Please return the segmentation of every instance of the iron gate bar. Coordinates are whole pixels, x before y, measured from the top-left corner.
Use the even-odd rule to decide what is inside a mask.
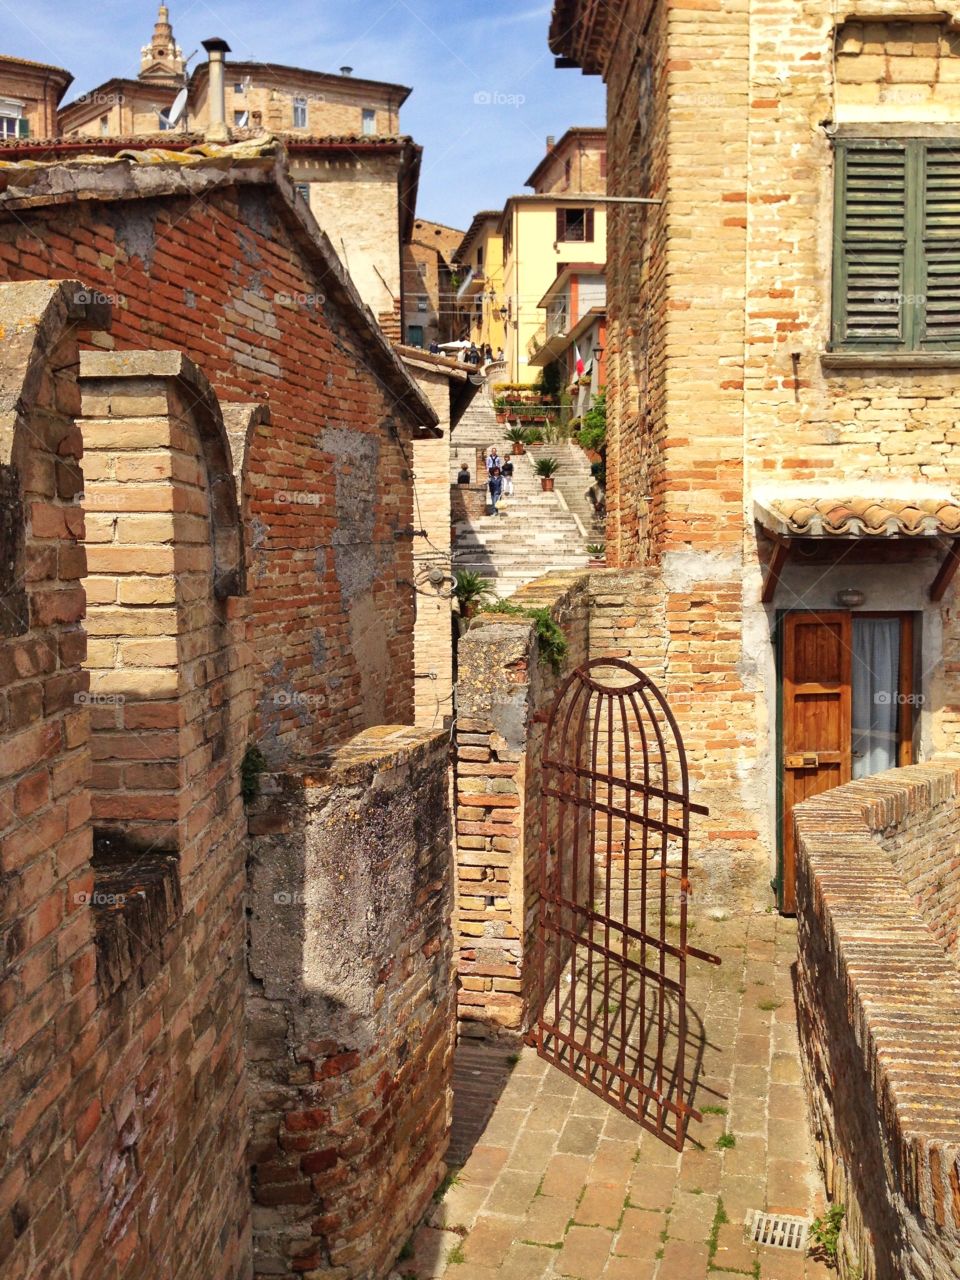
[[[682,1100],[674,1101],[667,1095],[659,1093],[650,1086],[636,1082],[635,1078],[606,1061],[599,1055],[580,1042],[564,1033],[557,1032],[555,1037],[577,1051],[581,1055],[626,1081],[639,1092],[675,1115],[684,1114],[699,1121],[703,1119],[702,1113]],[[548,1058],[563,1071],[609,1101],[601,1088],[592,1086],[591,1082],[580,1078],[575,1071],[561,1063]]]
[[[571,774],[578,777],[591,778],[595,777],[602,781],[609,781],[609,775],[572,765],[557,759],[542,759],[542,766],[553,768],[564,774]],[[626,789],[659,798],[665,795],[667,799],[683,804],[683,796],[674,792],[665,792],[653,786],[646,787],[629,779],[614,778],[615,782]],[[690,813],[705,816],[709,816],[709,808],[689,801],[688,808]]]
[[[679,960],[684,954],[719,965],[721,961],[718,956],[697,949],[687,944],[683,950],[664,940],[662,947],[670,955]],[[590,908],[561,897],[554,897],[552,901],[587,920],[604,923],[605,917]],[[661,945],[653,935],[645,934],[639,930],[616,921],[614,927],[621,930],[631,939],[654,947]],[[638,962],[628,962],[634,965]]]
[[[690,801],[687,761],[677,723],[666,700],[647,675],[619,658],[591,661],[565,678],[545,719],[542,768],[538,956],[539,1008],[535,1037],[540,1055],[657,1135],[681,1149],[689,1120],[703,1117],[686,1099],[686,965],[689,957],[719,965],[719,958],[686,943],[690,815],[708,812]],[[597,678],[600,670],[627,675],[622,686]],[[668,940],[665,931],[677,924],[678,945]],[[553,985],[552,1018],[547,1016],[548,985]],[[677,1040],[667,1063],[668,1036]],[[639,913],[632,900],[634,889],[639,895]],[[631,1005],[639,981],[639,1005]],[[570,985],[560,1008],[563,982]],[[643,798],[637,809],[631,797]],[[639,914],[639,929],[630,922]]]
[[[580,805],[594,811],[635,821],[640,820],[637,814],[628,809],[605,805],[600,802],[594,803],[589,803],[582,797],[577,797],[560,789],[543,786],[540,790],[542,794],[564,800],[576,805]],[[646,819],[646,825],[656,831],[663,831],[667,834],[683,837],[685,833],[683,828],[672,825],[664,826],[654,819]]]

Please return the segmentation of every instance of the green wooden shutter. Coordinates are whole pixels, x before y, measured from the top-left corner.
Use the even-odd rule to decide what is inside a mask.
[[[922,248],[923,266],[920,286],[923,317],[922,344],[926,350],[960,347],[960,156],[955,147],[931,142],[924,146],[922,200]]]
[[[898,349],[910,344],[912,317],[905,302],[908,236],[908,155],[904,143],[874,144],[857,142],[840,145],[837,156],[833,343],[838,346]]]

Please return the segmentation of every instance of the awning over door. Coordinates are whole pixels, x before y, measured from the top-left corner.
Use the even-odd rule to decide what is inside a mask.
[[[960,503],[951,494],[932,489],[928,493],[914,492],[900,497],[869,494],[861,496],[819,496],[815,494],[755,496],[754,514],[757,524],[777,544],[764,583],[762,598],[765,603],[772,601],[776,586],[795,541],[852,541],[896,538],[914,540],[935,539],[944,547],[945,557],[929,592],[934,602],[941,599],[960,564]]]

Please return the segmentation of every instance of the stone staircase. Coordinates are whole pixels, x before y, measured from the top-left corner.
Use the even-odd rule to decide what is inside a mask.
[[[560,491],[568,508],[578,519],[584,531],[585,541],[589,543],[603,543],[605,536],[605,521],[597,518],[594,506],[588,495],[596,487],[589,460],[579,445],[570,440],[551,444],[546,443],[528,447],[527,451],[533,463],[541,458],[552,457],[561,464],[554,477],[556,489]]]
[[[544,493],[529,454],[512,458],[515,468],[513,497],[501,500],[501,517],[487,516],[461,521],[455,527],[453,569],[469,569],[491,580],[499,597],[511,596],[519,587],[547,573],[584,567],[588,564],[587,543],[594,540],[575,513],[568,508],[561,490]],[[512,447],[503,437],[503,427],[497,424],[491,402],[479,394],[453,432],[451,454],[451,481],[455,480],[460,461],[467,459],[474,481],[485,482],[485,472],[477,476],[477,449],[484,451],[495,442],[504,458]],[[560,457],[559,445],[552,456]]]

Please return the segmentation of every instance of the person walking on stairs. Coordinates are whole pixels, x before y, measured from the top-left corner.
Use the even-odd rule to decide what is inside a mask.
[[[497,509],[497,505],[502,495],[503,489],[503,481],[499,467],[494,467],[491,472],[488,486],[491,497],[492,516],[497,516],[500,514]]]
[[[502,463],[500,470],[503,481],[503,497],[512,497],[514,492],[513,482],[514,466],[512,462],[508,456]]]

